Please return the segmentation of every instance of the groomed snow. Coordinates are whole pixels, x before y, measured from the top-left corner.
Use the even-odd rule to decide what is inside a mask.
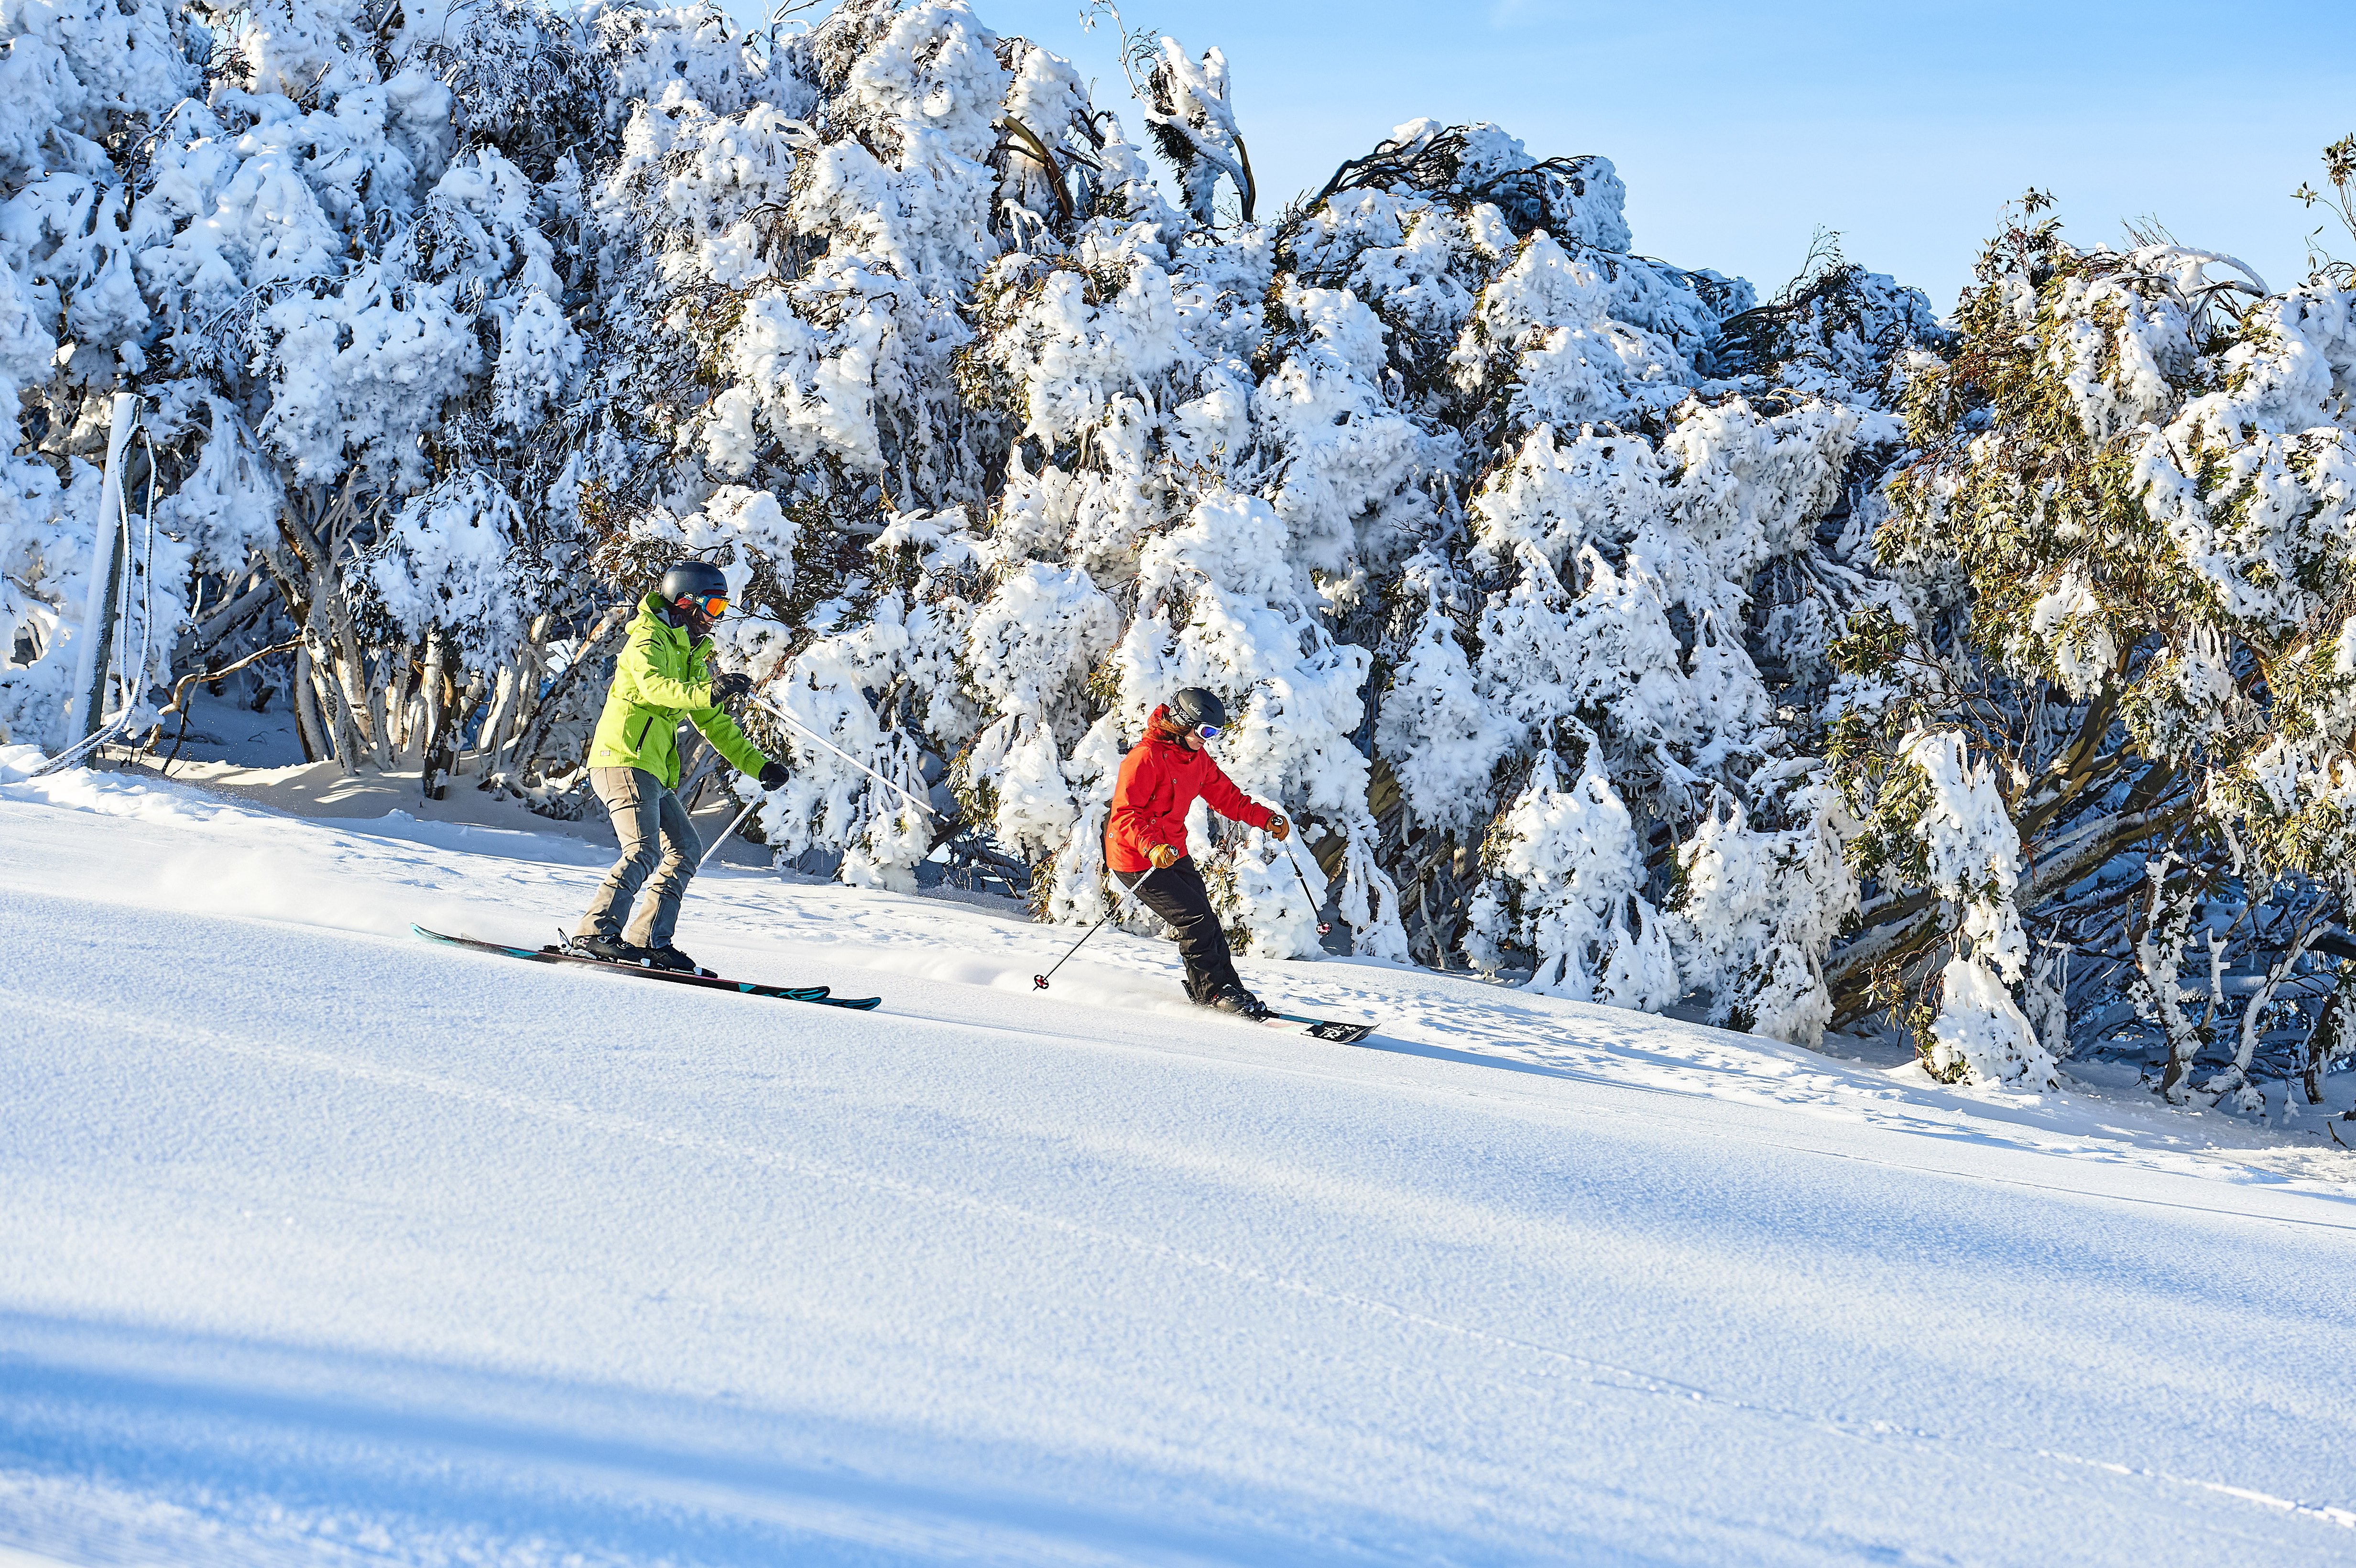
[[[1754,1039],[1372,964],[1249,962],[1248,978],[1308,1011],[1386,1021],[1367,1048],[1265,1034],[1184,1008],[1166,948],[1108,930],[1039,997],[1028,978],[1069,937],[986,906],[725,872],[697,884],[680,941],[720,970],[885,997],[872,1016],[700,993],[426,946],[408,921],[536,943],[575,915],[598,871],[579,840],[413,823],[303,822],[178,787],[75,773],[0,795],[0,1552],[75,1563],[2303,1563],[2356,1557],[2356,1422],[2344,1392],[2356,1240],[2349,1157],[2081,1094],[1981,1098]]]

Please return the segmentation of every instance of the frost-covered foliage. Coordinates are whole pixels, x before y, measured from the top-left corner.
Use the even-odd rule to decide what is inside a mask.
[[[1538,955],[1531,987],[1579,999],[1656,1011],[1680,995],[1676,962],[1658,912],[1642,897],[1645,868],[1628,809],[1604,776],[1590,771],[1568,790],[1559,787],[1551,753],[1538,759],[1527,789],[1493,828],[1492,879],[1475,899],[1467,949],[1494,967],[1500,958],[1496,937],[1509,933]]]
[[[11,0],[0,8],[0,734],[52,747],[69,738],[69,713],[82,714],[86,693],[70,690],[86,645],[108,633],[127,586],[134,613],[152,603],[160,636],[130,626],[110,662],[123,677],[101,696],[105,710],[144,703],[146,685],[168,669],[169,629],[185,613],[186,550],[166,538],[152,581],[133,582],[147,563],[119,549],[120,514],[101,518],[99,472],[108,445],[110,401],[119,372],[143,368],[147,314],[134,261],[142,243],[126,165],[200,80],[189,60],[187,20],[170,5],[101,0]],[[146,671],[128,670],[144,641],[157,656]],[[143,504],[147,466],[140,464],[130,507]],[[91,603],[108,607],[92,624]]]
[[[698,16],[565,15],[508,2],[473,7],[123,5],[11,5],[0,96],[13,136],[0,158],[0,310],[11,313],[5,375],[29,417],[0,515],[13,661],[0,677],[0,721],[53,745],[80,731],[55,671],[71,660],[93,541],[105,546],[91,466],[103,454],[112,392],[136,393],[144,434],[125,489],[134,511],[156,481],[158,664],[123,693],[137,708],[175,667],[211,668],[246,648],[294,642],[291,682],[306,751],[347,767],[380,766],[472,733],[488,748],[516,734],[564,613],[591,603],[589,583],[566,583],[564,540],[578,528],[570,454],[584,443],[578,407],[590,379],[592,346],[579,328],[594,267],[581,247],[582,168],[616,142],[605,107],[650,34],[703,25]]]
[[[1901,741],[1896,760],[1919,784],[1921,808],[1904,826],[1921,856],[1920,878],[1947,906],[1963,912],[1954,955],[1942,972],[1942,999],[1925,1061],[1933,1072],[1949,1080],[1968,1074],[1976,1082],[2042,1087],[2057,1083],[2055,1066],[2008,988],[2024,981],[2029,952],[2015,901],[2021,868],[2019,842],[1989,763],[1972,759],[1961,731],[1916,731]]]
[[[1607,159],[1535,156],[1499,126],[1411,121],[1281,215],[1263,216],[1247,145],[1249,66],[1149,33],[1124,37],[1129,98],[1100,105],[1067,61],[950,0],[842,0],[821,21],[743,35],[713,8],[164,5],[9,4],[0,85],[0,370],[24,421],[0,491],[0,723],[54,743],[90,580],[108,393],[137,391],[157,454],[158,601],[180,632],[147,680],[284,641],[306,747],[343,766],[474,771],[550,812],[577,812],[580,748],[623,609],[682,553],[719,564],[734,601],[717,653],[757,681],[752,732],[796,766],[751,829],[800,866],[905,889],[929,862],[1025,892],[1043,919],[1091,920],[1108,907],[1100,837],[1119,760],[1172,688],[1208,686],[1229,708],[1222,765],[1303,829],[1289,845],[1203,816],[1189,831],[1223,918],[1253,954],[1355,953],[1488,972],[1577,1000],[1689,1013],[1803,1043],[1895,1007],[1941,1075],[2034,1090],[2075,1046],[2144,1026],[2167,1048],[2175,1093],[2245,979],[2241,1036],[2214,1090],[2243,1096],[2294,1012],[2316,1072],[2344,1054],[2346,1000],[2319,1001],[2351,853],[2356,620],[2349,620],[2351,299],[2338,273],[2230,311],[2205,253],[2073,251],[2046,226],[1999,241],[1951,334],[1921,294],[1822,250],[1781,293],[1641,254]]]
[[[573,710],[558,665],[597,657],[580,565],[626,593],[683,550],[721,563],[736,599],[721,656],[756,677],[764,700],[942,810],[936,825],[856,769],[755,715],[755,731],[800,764],[756,818],[770,843],[851,879],[904,887],[939,849],[1023,885],[1044,916],[1088,919],[1104,907],[1100,834],[1117,762],[1169,689],[1207,685],[1235,717],[1220,758],[1237,782],[1302,824],[1294,845],[1202,821],[1198,846],[1223,915],[1251,952],[1306,956],[1330,915],[1361,954],[1500,968],[1569,995],[1708,1015],[1812,1040],[1828,1019],[1825,950],[1857,899],[1811,727],[1783,699],[1829,688],[1826,649],[1853,606],[1879,602],[1842,523],[1898,430],[1880,401],[1892,355],[1929,331],[1917,297],[1853,269],[1805,298],[1758,308],[1747,284],[1634,254],[1617,176],[1601,157],[1537,158],[1498,127],[1408,123],[1306,206],[1259,219],[1233,67],[1169,38],[1130,39],[1134,101],[1116,113],[1052,52],[991,33],[961,0],[847,0],[813,28],[745,39],[709,10],[407,11],[387,28],[335,5],[203,14],[223,45],[123,158],[134,290],[117,308],[170,443],[170,514],[227,603],[266,577],[304,653],[295,685],[316,754],[382,767],[476,712],[483,747],[541,745],[535,704]],[[526,755],[500,781],[537,799],[548,789]],[[1139,143],[1165,158],[1181,199],[1166,200]]]
[[[1655,1008],[1688,998],[1715,1016],[1812,1040],[1829,1018],[1822,960],[1856,891],[1842,864],[1839,803],[1774,714],[1787,670],[1826,687],[1837,607],[1776,648],[1784,668],[1762,677],[1751,645],[1785,624],[1755,617],[1748,585],[1771,566],[1788,572],[1788,597],[1869,603],[1873,591],[1818,543],[1866,442],[1890,446],[1899,428],[1869,391],[1800,397],[1717,366],[1721,324],[1752,304],[1746,285],[1630,255],[1618,181],[1602,159],[1536,161],[1496,128],[1411,125],[1280,223],[1210,225],[1199,193],[1183,218],[1148,184],[1110,115],[1086,120],[1093,201],[1048,202],[1012,228],[977,288],[978,335],[958,359],[968,407],[1009,439],[1001,485],[973,531],[974,569],[958,663],[980,728],[932,730],[963,800],[1008,845],[1037,845],[1033,895],[1044,913],[1086,918],[1099,911],[1100,833],[1113,768],[1158,697],[1184,683],[1217,689],[1237,719],[1221,755],[1240,784],[1303,821],[1331,901],[1360,952],[1515,969],[1563,994]],[[1212,880],[1225,916],[1259,952],[1311,950],[1280,849],[1248,833],[1218,842]],[[1683,912],[1740,905],[1739,930],[1699,930]],[[1679,854],[1707,816],[1716,852]],[[1187,57],[1159,45],[1157,71]]]
[[[2042,1041],[2159,1053],[2167,1094],[2261,1109],[2254,1072],[2315,1080],[2340,1050],[2345,921],[2356,833],[2356,293],[2332,270],[2277,294],[2229,258],[2160,242],[2125,251],[2072,248],[2034,203],[1985,253],[1951,352],[1918,355],[1901,368],[1916,458],[1891,485],[1879,552],[1905,592],[1841,649],[1839,748],[1853,800],[1873,818],[1859,844],[1875,884],[1851,963],[1879,968],[1885,997],[1903,1003],[1952,945],[1926,1051],[1999,1080],[2045,1072]],[[2194,1059],[2214,1047],[2224,1067],[2196,1085]]]

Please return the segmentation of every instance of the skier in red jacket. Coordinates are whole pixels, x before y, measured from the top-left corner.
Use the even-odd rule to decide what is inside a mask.
[[[1192,1000],[1248,1018],[1264,1018],[1269,1010],[1239,982],[1226,937],[1211,907],[1205,884],[1185,847],[1185,817],[1198,797],[1220,815],[1266,830],[1280,840],[1290,836],[1287,819],[1249,799],[1231,783],[1203,748],[1227,724],[1222,703],[1208,689],[1191,688],[1180,690],[1151,715],[1144,737],[1127,753],[1119,773],[1104,837],[1108,869],[1175,931]]]

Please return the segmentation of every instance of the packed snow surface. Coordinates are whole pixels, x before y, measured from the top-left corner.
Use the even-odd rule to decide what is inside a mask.
[[[73,773],[0,795],[0,1556],[84,1563],[2300,1563],[2356,1558],[2356,1428],[2343,1371],[2356,1318],[2356,1204],[2339,1162],[2070,1093],[1975,1096],[1765,1040],[1374,963],[1245,961],[1248,977],[1299,1011],[1381,1022],[1365,1048],[1270,1034],[1185,1008],[1167,947],[1107,930],[1040,996],[1028,979],[1073,933],[1025,924],[1005,906],[721,872],[696,884],[680,941],[723,972],[884,996],[873,1015],[739,997],[427,946],[407,923],[535,943],[577,914],[599,869],[580,841],[402,821],[308,823],[175,786]]]

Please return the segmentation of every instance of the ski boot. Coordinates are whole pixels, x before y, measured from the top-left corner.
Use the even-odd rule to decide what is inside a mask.
[[[1265,1007],[1257,997],[1238,985],[1229,985],[1223,987],[1208,999],[1207,1006],[1255,1022],[1271,1017],[1270,1009]]]
[[[648,966],[652,956],[647,950],[616,937],[594,934],[587,936],[576,936],[571,939],[570,948],[577,954],[601,961],[636,966]]]
[[[667,944],[643,950],[653,968],[676,972],[692,976],[703,973],[696,963],[688,955],[674,946]]]

